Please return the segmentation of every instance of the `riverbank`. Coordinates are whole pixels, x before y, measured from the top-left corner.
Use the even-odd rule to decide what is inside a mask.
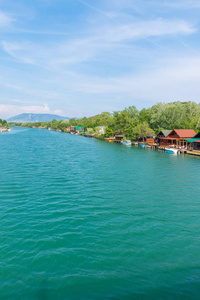
[[[5,133],[3,132],[11,131],[11,128],[1,127],[0,128],[0,133]]]
[[[105,137],[105,133],[100,135],[98,131],[94,133],[90,134],[89,131],[79,126],[79,130],[72,131],[70,126],[61,130],[57,128],[48,127],[48,128],[40,126],[41,127],[37,127],[33,125],[32,126],[27,128],[40,129],[54,131],[65,133],[82,136],[90,138],[94,138],[99,140],[103,140],[110,143],[118,143],[122,144],[126,146],[138,146],[143,148],[152,150],[157,151],[164,151],[173,154],[177,155],[180,154],[186,154],[196,156],[200,156],[200,151],[196,150],[191,147],[187,148],[188,147],[178,147],[174,145],[164,146],[166,147],[162,146],[157,142],[156,143],[156,138],[146,138],[146,142],[142,141],[129,140],[128,144],[125,136],[121,134],[115,135],[111,137]]]
[[[123,140],[123,135],[118,135],[114,137],[108,137],[108,138],[101,136],[103,135],[99,136],[94,134],[89,134],[86,132],[78,132],[62,131],[63,133],[74,134],[72,135],[77,135],[89,138],[93,138],[107,142],[112,143],[118,143],[122,144],[126,146],[131,146],[140,147],[144,149],[148,149],[156,151],[160,151],[170,153],[175,155],[182,154],[187,154],[195,156],[200,156],[200,151],[193,151],[185,149],[179,148],[181,149],[176,149],[175,147],[169,148],[171,147],[162,147],[157,143],[148,143],[133,141],[128,141],[131,143],[124,143]],[[61,132],[61,130],[50,128],[47,129],[53,131]],[[48,128],[44,128],[40,127],[38,129],[46,129]],[[37,129],[35,126],[34,128]]]

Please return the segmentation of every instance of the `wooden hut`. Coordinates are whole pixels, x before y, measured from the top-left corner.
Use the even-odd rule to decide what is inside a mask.
[[[161,144],[160,145],[164,147],[171,146],[181,147],[181,145],[184,145],[183,142],[185,139],[189,139],[193,138],[196,133],[193,129],[173,129],[168,135],[167,137],[163,137],[159,140],[161,140]]]
[[[199,132],[191,139],[185,139],[185,142],[189,143],[188,144],[187,150],[188,149],[190,151],[200,152],[200,132]]]
[[[167,146],[167,141],[166,139],[172,130],[162,130],[157,134],[156,139],[156,140],[159,144],[159,145],[164,147]]]
[[[71,126],[71,130],[69,130],[73,133],[79,133],[84,132],[84,127],[82,126]]]
[[[200,131],[193,137],[199,139],[200,139]]]
[[[200,140],[197,140],[193,142],[193,151],[198,151],[200,154]]]
[[[115,135],[115,142],[120,143],[121,143],[122,139],[123,141],[124,136],[122,135]]]
[[[174,137],[176,137],[176,146],[179,148],[187,148],[191,142],[191,138],[192,140],[195,134],[196,136],[196,132],[192,129],[177,129],[179,130],[175,130],[169,135],[174,134]]]
[[[146,140],[146,144],[148,144],[153,145],[155,142],[155,138],[151,137],[147,137]]]

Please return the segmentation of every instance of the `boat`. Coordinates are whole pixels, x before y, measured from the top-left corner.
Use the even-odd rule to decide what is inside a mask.
[[[165,151],[168,153],[174,154],[178,154],[180,150],[175,148],[165,148]]]
[[[131,144],[131,141],[129,140],[123,140],[122,139],[121,144],[128,146],[132,145]]]
[[[141,144],[141,148],[142,146],[144,148],[146,144]]]

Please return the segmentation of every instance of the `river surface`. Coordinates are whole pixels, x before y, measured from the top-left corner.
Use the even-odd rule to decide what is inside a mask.
[[[37,129],[15,128],[10,132],[0,135],[0,267],[0,299],[47,299],[51,300],[60,299],[199,299],[200,291],[200,159],[192,156],[177,156],[136,147],[130,147],[63,133]]]

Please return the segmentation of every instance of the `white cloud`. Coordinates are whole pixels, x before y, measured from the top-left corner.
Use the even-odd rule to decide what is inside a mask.
[[[63,116],[63,111],[61,110],[55,110],[54,113],[55,114]]]
[[[52,111],[48,105],[44,106],[39,104],[47,102],[54,107],[55,101],[68,110],[72,109],[77,110],[74,115],[86,107],[92,110],[96,107],[100,107],[98,103],[111,103],[119,96],[118,104],[123,106],[124,98],[155,101],[173,97],[191,98],[196,99],[199,94],[198,83],[200,86],[199,73],[196,69],[199,65],[197,35],[190,36],[198,31],[194,19],[190,22],[190,16],[171,13],[169,11],[173,12],[173,8],[169,8],[170,0],[161,1],[157,0],[97,0],[95,6],[91,5],[93,0],[80,0],[81,4],[89,7],[83,10],[85,15],[80,14],[81,23],[77,22],[71,26],[66,19],[66,23],[61,27],[55,22],[45,25],[35,16],[35,23],[23,20],[18,17],[20,28],[12,28],[8,35],[3,34],[3,40],[0,45],[7,54],[2,55],[1,83],[2,97],[9,100],[5,103],[17,105],[0,105],[0,112],[10,116],[25,112],[50,113],[63,114],[60,110]],[[10,25],[13,21],[11,16],[0,13],[0,26]],[[189,4],[186,0],[173,0],[174,5]],[[195,59],[189,59],[187,55],[196,55]],[[191,80],[192,74],[196,74],[195,80]],[[134,6],[138,7],[138,13],[135,13]],[[27,106],[32,103],[37,103],[37,106]],[[186,55],[184,59],[180,60],[179,57]],[[44,38],[36,35],[45,34]],[[27,99],[31,102],[24,102],[23,99]],[[177,19],[179,15],[183,20]],[[196,3],[192,0],[192,6]],[[55,20],[59,16],[55,14]],[[179,42],[178,38],[184,40]],[[55,36],[48,36],[55,33]],[[162,16],[167,18],[157,18]],[[35,35],[25,33],[34,33]],[[173,56],[174,60],[170,60]]]
[[[13,99],[10,101],[18,103],[24,103],[26,102],[18,99]]]
[[[15,52],[22,50],[23,50],[22,44],[21,46],[19,43],[15,43],[11,42],[2,41],[2,46],[5,52],[7,52],[9,55],[14,56],[15,56]]]
[[[112,17],[112,13],[108,13],[104,11],[103,10],[98,8],[94,6],[89,4],[86,2],[82,0],[78,0],[78,1],[87,7],[94,10],[99,13],[103,15],[105,17],[111,20],[112,21],[115,19]]]
[[[200,84],[200,56],[195,58],[190,58],[174,59],[168,60],[162,63],[160,62],[155,63],[150,67],[151,71],[147,70],[140,74],[130,75],[107,79],[92,78],[82,79],[81,83],[76,85],[76,89],[80,92],[87,94],[102,95],[112,95],[111,99],[115,95],[123,95],[123,98],[130,97],[133,99],[153,101],[167,101],[174,100],[187,101],[191,100],[199,102],[200,98],[199,88]]]
[[[164,1],[162,4],[166,6],[173,7],[171,8],[187,9],[200,8],[200,2],[197,0],[175,0],[171,1]]]
[[[5,13],[1,11],[0,12],[0,27],[6,27],[11,25],[11,24],[14,20],[12,17]]]
[[[196,32],[196,28],[190,23],[180,20],[168,20],[160,18],[155,20],[134,22],[123,25],[107,26],[95,29],[91,31],[87,38],[80,37],[82,38],[45,44],[29,42],[9,42],[4,40],[2,43],[3,50],[15,59],[24,63],[36,65],[48,68],[59,66],[63,64],[76,64],[82,62],[90,62],[99,57],[105,52],[112,51],[121,43],[122,44],[131,42],[136,43],[137,40],[150,38],[151,37],[158,37],[166,35],[188,35]],[[157,47],[156,43],[153,44]]]
[[[0,116],[2,116],[5,118],[11,117],[22,113],[28,113],[47,114],[63,114],[61,110],[57,110],[53,111],[49,108],[48,104],[44,104],[43,106],[24,106],[12,105],[0,104]],[[15,100],[14,98],[13,102]],[[20,101],[15,101],[18,102]]]
[[[136,22],[129,24],[110,27],[105,30],[104,39],[114,42],[118,42],[128,40],[132,40],[145,38],[149,37],[169,35],[186,34],[191,34],[197,31],[196,30],[193,25],[187,22],[180,20],[168,20],[160,18],[152,21],[144,21]]]
[[[30,56],[31,48],[32,50],[32,45],[28,43],[20,43],[12,42],[2,41],[2,47],[5,52],[16,59],[22,62],[29,64],[34,64],[34,61],[29,57],[26,56]]]
[[[12,89],[21,90],[22,88],[23,87],[11,84],[7,83],[9,84],[5,84],[6,86],[7,87]],[[13,99],[13,101],[14,101],[14,100]]]

